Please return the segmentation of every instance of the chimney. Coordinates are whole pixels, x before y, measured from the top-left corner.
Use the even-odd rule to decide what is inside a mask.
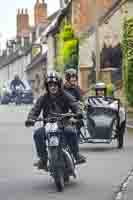
[[[34,17],[35,25],[42,24],[43,22],[43,24],[47,22],[47,5],[44,0],[42,0],[40,3],[39,0],[37,0],[34,7]]]
[[[22,36],[23,32],[27,32],[28,34],[29,30],[29,20],[28,9],[22,9],[21,12],[19,8],[18,10],[17,17],[17,36],[20,37]]]
[[[64,0],[60,0],[60,8],[63,9],[64,7]]]

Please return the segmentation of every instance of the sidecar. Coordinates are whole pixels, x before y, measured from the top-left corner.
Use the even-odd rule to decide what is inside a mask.
[[[89,96],[85,107],[84,118],[83,122],[85,126],[81,128],[80,141],[82,143],[105,143],[109,144],[113,141],[112,140],[116,139],[118,144],[118,148],[122,148],[123,146],[124,134],[121,134],[120,127],[120,119],[119,115],[120,105],[120,100],[115,98],[109,97],[101,97],[91,96],[90,98]]]

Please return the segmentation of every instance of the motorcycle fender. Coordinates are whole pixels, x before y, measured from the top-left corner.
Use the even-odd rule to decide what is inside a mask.
[[[72,172],[73,174],[75,166],[72,158],[68,151],[67,151],[64,149],[62,150],[65,157],[66,163],[67,161],[67,166],[71,173]]]

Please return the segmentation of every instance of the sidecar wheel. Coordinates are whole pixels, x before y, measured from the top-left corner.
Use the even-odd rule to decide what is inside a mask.
[[[119,133],[118,137],[117,138],[118,147],[117,145],[118,149],[122,149],[124,144],[124,135]]]
[[[125,120],[122,124],[118,134],[117,140],[118,142],[118,148],[121,149],[123,148],[124,142],[125,126],[126,128],[126,122]]]

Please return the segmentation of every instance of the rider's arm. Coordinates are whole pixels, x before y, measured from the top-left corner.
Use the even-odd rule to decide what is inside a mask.
[[[20,80],[20,83],[24,89],[26,88],[23,82],[23,81]]]
[[[80,111],[80,106],[76,99],[71,95],[69,94],[67,94],[66,97],[68,105],[74,114],[75,113],[79,113]]]
[[[37,101],[33,108],[31,110],[28,115],[28,119],[31,119],[36,120],[40,114],[43,108],[43,104],[45,103],[44,100],[44,96],[41,96]]]
[[[14,87],[14,80],[12,80],[10,84],[10,89],[13,89]]]

